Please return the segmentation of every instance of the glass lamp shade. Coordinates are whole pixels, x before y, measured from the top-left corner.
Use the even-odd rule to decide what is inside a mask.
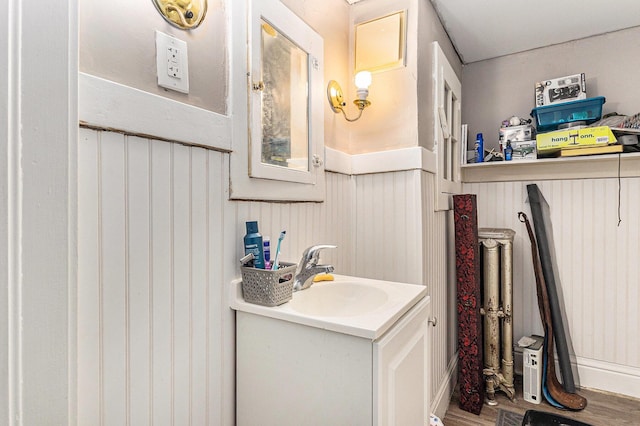
[[[359,71],[355,76],[355,84],[358,89],[368,89],[372,81],[372,77],[370,72],[368,71]]]

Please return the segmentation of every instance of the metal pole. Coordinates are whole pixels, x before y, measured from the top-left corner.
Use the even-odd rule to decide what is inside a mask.
[[[502,373],[504,377],[504,384],[512,395],[515,395],[514,382],[513,341],[512,306],[513,300],[513,268],[512,245],[512,240],[503,241],[502,252],[502,266],[501,270],[502,276],[501,283],[502,289],[502,309],[503,313],[502,340],[503,357],[502,358]]]
[[[496,405],[495,398],[495,377],[499,371],[500,367],[499,317],[499,294],[500,290],[499,247],[498,243],[492,239],[488,239],[483,242],[483,262],[484,270],[483,274],[484,288],[484,311],[485,315],[484,342],[484,359],[485,370],[490,370],[491,374],[487,375],[486,379],[487,387],[487,403],[490,405]]]

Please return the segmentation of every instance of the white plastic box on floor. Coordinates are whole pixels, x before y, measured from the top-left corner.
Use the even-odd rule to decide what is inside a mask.
[[[530,346],[523,349],[523,394],[524,400],[536,404],[540,404],[542,400],[541,384],[542,380],[543,358],[543,338],[539,336],[530,336],[537,341]]]

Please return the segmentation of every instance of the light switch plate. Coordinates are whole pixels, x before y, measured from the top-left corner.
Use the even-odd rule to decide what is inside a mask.
[[[158,85],[162,87],[184,93],[188,93],[189,91],[187,43],[184,41],[164,33],[156,31],[156,45],[157,73]]]

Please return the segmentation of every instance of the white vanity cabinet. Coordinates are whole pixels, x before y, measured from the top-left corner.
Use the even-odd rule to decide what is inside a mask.
[[[427,390],[429,381],[427,375],[429,362],[428,355],[429,351],[427,334],[429,329],[427,322],[430,315],[430,306],[428,298],[424,298],[381,338],[373,343],[373,365],[375,370],[373,389],[376,400],[374,404],[374,425],[413,425],[428,424],[429,411]]]
[[[237,425],[242,426],[328,425],[337,426],[380,425],[399,426],[428,424],[428,399],[426,394],[427,336],[427,320],[429,313],[429,297],[422,297],[378,338],[364,337],[251,313],[238,310],[236,318],[236,401]]]

